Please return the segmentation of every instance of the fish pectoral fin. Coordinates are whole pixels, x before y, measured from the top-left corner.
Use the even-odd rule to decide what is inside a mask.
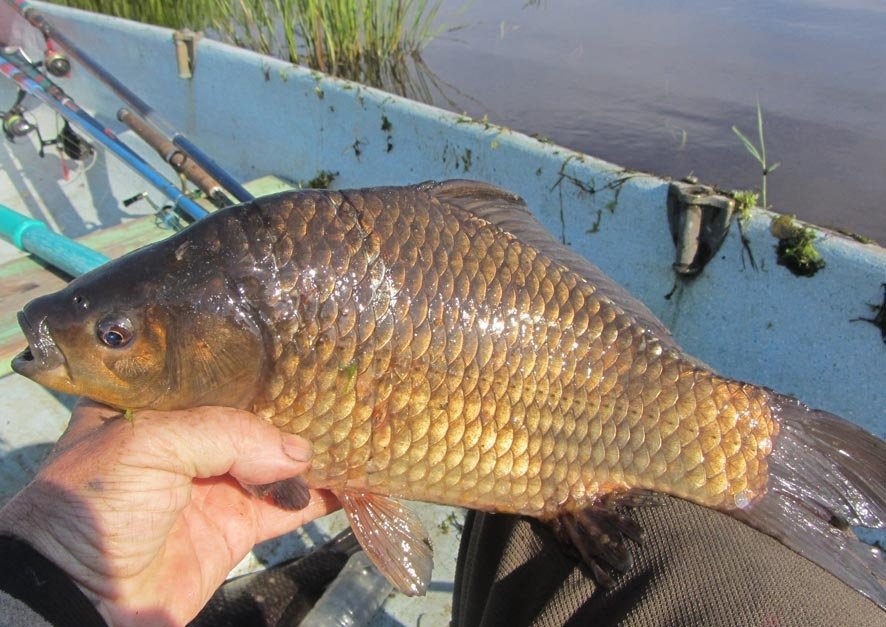
[[[269,498],[279,507],[289,510],[301,510],[310,503],[310,493],[307,485],[301,477],[293,477],[280,481],[263,485],[254,485],[240,484],[250,493],[260,498]]]
[[[426,529],[416,514],[395,499],[375,494],[347,490],[335,493],[361,546],[375,565],[399,591],[409,596],[420,596],[425,594],[430,579],[433,566],[433,553]]]
[[[595,579],[602,586],[608,588],[615,586],[614,578],[602,567],[601,562],[621,573],[627,572],[633,565],[633,557],[625,540],[630,540],[641,545],[646,535],[638,523],[623,512],[621,506],[635,507],[658,504],[656,495],[644,492],[627,492],[603,497],[590,507],[576,512],[562,512],[551,524],[560,540],[575,549],[590,569]]]

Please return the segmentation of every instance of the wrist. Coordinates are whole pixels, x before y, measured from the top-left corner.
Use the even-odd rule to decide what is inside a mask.
[[[53,524],[61,503],[51,498],[42,498],[36,493],[42,490],[38,481],[27,487],[4,506],[0,511],[0,536],[15,539],[27,545],[62,572],[89,602],[94,608],[100,608],[103,604],[103,598],[96,592],[98,576],[70,551],[65,547],[76,541],[73,529],[59,529]],[[84,544],[82,540],[78,544]]]
[[[88,598],[80,587],[60,568],[23,540],[4,534],[0,535],[0,589],[7,600],[2,604],[5,610],[19,603],[15,612],[19,619],[28,623],[43,622],[61,627],[74,626],[81,627],[104,626],[109,624],[106,617],[99,612],[92,599]]]

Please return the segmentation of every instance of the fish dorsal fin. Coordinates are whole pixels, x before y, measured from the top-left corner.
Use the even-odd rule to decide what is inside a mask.
[[[409,596],[420,596],[425,594],[431,575],[433,564],[433,555],[427,532],[419,518],[410,510],[394,499],[380,495],[353,491],[334,492],[340,502],[354,533],[364,550],[376,566],[399,591]]]
[[[596,288],[597,293],[607,298],[666,343],[673,345],[669,330],[646,306],[605,274],[595,265],[554,238],[546,228],[531,214],[522,198],[518,195],[490,184],[477,181],[456,179],[435,183],[425,184],[425,189],[442,202],[456,206],[491,223],[525,243],[530,245],[555,262],[568,268],[583,278]]]

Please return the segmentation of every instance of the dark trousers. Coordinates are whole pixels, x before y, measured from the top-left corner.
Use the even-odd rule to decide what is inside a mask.
[[[471,512],[466,521],[455,582],[453,622],[456,627],[598,625],[661,626],[760,626],[765,627],[886,626],[886,612],[816,565],[767,536],[723,514],[668,497],[661,506],[636,508],[631,515],[644,526],[647,536],[643,546],[631,545],[635,563],[629,574],[617,576],[614,589],[598,588],[586,570],[561,550],[558,541],[544,524],[520,517]]]

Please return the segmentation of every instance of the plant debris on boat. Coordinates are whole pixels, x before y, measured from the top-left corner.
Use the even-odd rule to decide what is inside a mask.
[[[812,229],[798,225],[793,215],[780,215],[772,220],[770,228],[771,234],[779,240],[776,250],[778,263],[786,267],[797,276],[811,277],[826,266],[826,262],[815,247],[813,243],[816,238],[816,233]]]

